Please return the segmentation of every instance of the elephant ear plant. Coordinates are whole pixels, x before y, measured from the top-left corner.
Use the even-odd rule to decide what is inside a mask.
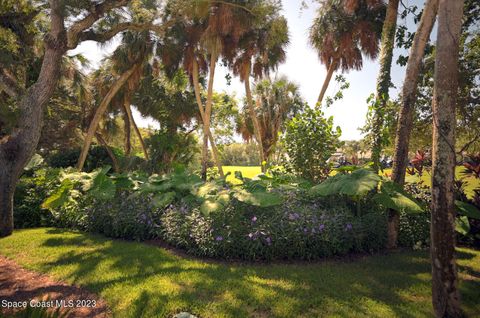
[[[361,213],[362,208],[361,205],[362,199],[369,194],[374,192],[373,199],[376,203],[386,208],[390,208],[397,211],[420,212],[424,210],[415,199],[408,194],[399,187],[395,186],[392,182],[382,178],[370,168],[352,168],[346,170],[344,169],[335,175],[329,178],[323,182],[311,188],[310,194],[314,196],[320,196],[343,195],[348,197],[354,201],[356,206],[356,213],[358,217]]]

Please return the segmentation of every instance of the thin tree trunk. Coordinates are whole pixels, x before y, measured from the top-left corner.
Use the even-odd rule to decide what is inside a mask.
[[[128,114],[126,110],[126,107],[127,101],[125,100],[122,107],[124,126],[124,150],[125,156],[129,156],[131,152],[131,125]]]
[[[402,93],[401,108],[397,125],[393,165],[392,180],[400,185],[404,184],[407,165],[408,161],[409,141],[413,123],[414,107],[416,99],[418,77],[424,55],[425,48],[427,43],[436,18],[438,6],[438,0],[428,0],[426,4],[417,30],[415,34],[408,61]],[[388,248],[396,248],[398,243],[399,221],[399,212],[392,210],[389,211],[388,232]]]
[[[382,131],[384,123],[384,111],[389,98],[389,90],[391,82],[391,68],[395,38],[399,0],[390,0],[387,7],[386,17],[383,26],[382,33],[380,59],[380,68],[376,90],[376,107],[373,120],[372,135],[373,133],[372,157],[374,165],[373,167],[376,172],[378,172],[380,167],[380,156],[383,145],[383,140]]]
[[[265,172],[265,167],[263,163],[265,159],[264,153],[262,145],[262,140],[260,126],[256,115],[252,97],[252,94],[250,86],[250,75],[251,65],[249,61],[246,73],[244,82],[247,100],[248,107],[250,116],[252,120],[254,128],[254,135],[257,142],[258,149],[260,157],[260,164],[262,172]]]
[[[320,106],[330,82],[333,74],[337,67],[338,62],[337,61],[333,61],[330,65],[328,69],[327,74],[321,89],[319,96],[317,100],[317,107],[319,107]]]
[[[137,136],[139,140],[146,160],[149,160],[149,157],[147,148],[138,126],[137,126],[132,114],[130,102],[129,103],[124,105],[124,107],[130,122],[132,125]]]
[[[202,121],[204,125],[203,129],[205,134],[207,135],[211,145],[212,149],[213,156],[221,177],[224,177],[223,169],[219,160],[218,150],[210,130],[209,125],[207,130],[205,127],[205,122],[210,122],[209,118],[206,113],[206,109],[204,110],[203,104],[201,100],[200,92],[201,92],[199,81],[199,75],[198,64],[194,59],[193,66],[193,70],[192,74],[195,94],[197,103],[201,117]],[[202,169],[206,166],[206,162],[202,162]],[[213,89],[213,75],[211,75],[212,85],[211,89]],[[201,153],[207,153],[206,151]]]
[[[119,173],[120,171],[118,161],[115,155],[108,144],[99,132],[96,132],[95,136],[98,141],[106,150],[108,154],[111,159],[112,163],[112,167],[115,173]]]
[[[464,2],[460,0],[440,0],[438,10],[438,26],[434,81],[434,93],[432,106],[433,110],[432,181],[431,243],[432,283],[432,303],[436,317],[462,317],[460,305],[455,254],[455,223],[454,188],[455,166],[455,128],[456,124],[455,113],[458,89],[458,61],[463,9]]]
[[[66,34],[64,25],[63,8],[61,1],[51,0],[50,5],[51,10],[50,17],[50,32],[45,38],[45,51],[39,75],[37,81],[18,97],[18,108],[21,115],[17,123],[17,129],[6,139],[0,144],[0,238],[10,235],[13,230],[13,196],[17,182],[24,168],[35,152],[40,137],[43,121],[44,108],[56,88],[61,71],[61,59],[66,50]]]
[[[401,107],[397,125],[395,145],[395,151],[393,163],[392,180],[398,184],[403,185],[405,181],[406,170],[408,163],[408,159],[409,141],[413,123],[414,107],[416,101],[417,87],[418,79],[426,46],[427,44],[436,18],[438,6],[438,0],[427,0],[419,25],[414,37],[412,46],[410,50],[404,83],[402,90],[402,94]]]
[[[108,92],[97,109],[88,129],[77,165],[77,169],[81,171],[83,168],[90,146],[101,119],[112,99],[126,82],[136,69],[138,65],[134,65],[134,66],[120,76],[120,78],[113,84]]]

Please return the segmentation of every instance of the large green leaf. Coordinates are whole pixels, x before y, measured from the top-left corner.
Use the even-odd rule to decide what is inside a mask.
[[[470,232],[470,225],[467,217],[465,216],[460,216],[462,217],[457,217],[455,221],[455,230],[459,233],[465,236],[466,235]]]
[[[101,200],[109,200],[114,198],[116,191],[116,187],[113,181],[110,177],[103,173],[99,173],[94,177],[92,185],[88,192],[94,197]]]
[[[224,206],[223,204],[219,202],[212,198],[208,198],[210,199],[207,199],[201,204],[200,209],[201,213],[206,216],[207,216],[212,213],[216,212],[222,209]]]
[[[69,179],[64,179],[61,184],[59,188],[42,203],[41,207],[44,209],[53,209],[57,208],[61,206],[68,200],[70,191],[73,189],[73,184],[71,180]]]
[[[263,207],[267,207],[279,205],[283,203],[283,199],[280,194],[261,191],[254,192],[250,192],[246,190],[242,189],[234,190],[234,196],[238,201],[252,205],[257,206]]]
[[[480,219],[480,210],[478,209],[474,206],[470,204],[460,201],[456,200],[455,202],[457,213],[463,216],[465,216],[474,219]]]
[[[406,192],[398,185],[390,181],[385,181],[387,182],[383,182],[380,193],[375,194],[374,200],[385,207],[398,211],[404,211],[412,213],[420,213],[424,211],[422,207],[411,195]]]
[[[173,201],[175,197],[175,192],[171,191],[171,192],[157,194],[152,198],[152,202],[154,206],[160,208],[164,208],[173,202]]]
[[[376,188],[381,177],[372,170],[368,169],[358,169],[349,174],[338,174],[329,178],[320,184],[311,188],[310,193],[314,195],[326,196],[336,194],[342,194],[350,196],[361,196]]]

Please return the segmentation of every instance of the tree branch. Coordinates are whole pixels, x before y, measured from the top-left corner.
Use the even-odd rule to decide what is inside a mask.
[[[4,69],[2,69],[0,73],[0,88],[4,91],[10,96],[16,99],[19,97],[23,94],[25,90],[18,83],[15,78]]]
[[[118,8],[124,6],[132,0],[105,0],[104,2],[94,5],[89,9],[89,13],[82,19],[74,23],[69,29],[67,35],[67,47],[70,49],[74,48],[78,45],[79,41],[79,35],[84,31],[90,28],[97,21],[107,12],[115,8]]]
[[[98,42],[103,43],[109,40],[119,33],[128,30],[138,31],[149,30],[153,31],[159,34],[164,33],[166,29],[174,24],[176,20],[171,20],[161,25],[149,24],[143,24],[128,22],[120,23],[111,28],[111,29],[104,32],[97,32],[93,30],[88,30],[81,33],[77,36],[77,43],[73,44],[76,45],[68,48],[70,49],[75,48],[77,44],[81,42],[90,40]]]

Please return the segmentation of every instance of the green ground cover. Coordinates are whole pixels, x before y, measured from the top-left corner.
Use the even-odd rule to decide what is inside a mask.
[[[107,239],[101,236],[48,228],[18,230],[11,236],[0,240],[0,254],[14,260],[24,267],[51,275],[57,279],[81,285],[103,297],[112,309],[114,317],[171,317],[174,313],[186,310],[202,317],[432,317],[430,265],[427,251],[407,251],[381,255],[359,257],[351,260],[325,261],[314,263],[272,264],[226,264],[181,257],[159,247],[139,243]],[[480,312],[480,251],[461,248],[457,251],[463,308],[469,316],[478,317]]]

